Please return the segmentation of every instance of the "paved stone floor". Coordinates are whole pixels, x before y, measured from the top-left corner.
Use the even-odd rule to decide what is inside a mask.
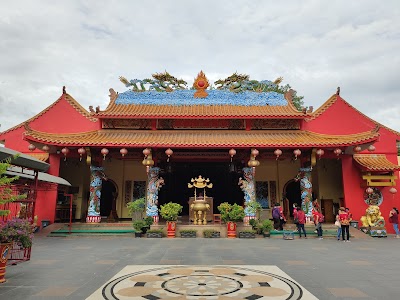
[[[7,282],[0,285],[0,299],[94,299],[229,299],[361,299],[400,299],[400,239],[391,238],[369,239],[354,238],[350,243],[329,239],[318,240],[313,238],[289,240],[277,239],[206,239],[202,238],[190,239],[137,239],[125,236],[75,237],[59,238],[36,236],[30,261],[14,266],[8,266],[6,274]],[[197,294],[189,295],[182,292],[193,284],[193,279],[204,293],[201,297]],[[229,296],[211,294],[216,285],[218,290],[235,291],[235,286],[242,286],[242,290]],[[225,280],[227,284],[206,285],[205,277],[207,274],[212,274],[215,280]],[[291,298],[296,292],[285,294],[289,289],[296,285],[303,291],[301,298]],[[103,286],[106,297],[113,286],[115,291],[122,291],[113,298],[102,297]],[[163,284],[171,291],[176,293],[168,294],[156,288],[156,284]],[[154,276],[162,277],[161,283],[154,280]],[[187,276],[192,276],[189,282],[185,282]]]

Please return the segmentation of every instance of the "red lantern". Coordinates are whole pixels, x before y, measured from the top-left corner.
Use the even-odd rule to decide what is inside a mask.
[[[78,152],[80,156],[80,162],[82,160],[82,156],[86,153],[86,150],[82,147],[78,149]]]
[[[128,152],[129,151],[125,148],[121,148],[123,149],[120,149],[120,153],[122,156],[123,158]]]
[[[29,144],[28,148],[30,151],[34,151],[36,149],[35,145],[31,144]]]
[[[357,153],[361,151],[363,149],[359,146],[355,146],[353,149],[354,152]]]
[[[229,150],[229,154],[231,158],[231,162],[232,162],[233,156],[236,155],[236,150],[232,148],[232,149]]]
[[[276,155],[276,159],[277,161],[282,154],[282,151],[280,149],[276,149],[274,152],[274,154]]]
[[[395,194],[397,193],[397,189],[395,187],[391,187],[389,190],[390,193],[394,195]]]
[[[103,155],[103,159],[104,161],[106,156],[109,152],[110,151],[106,148],[103,148],[101,151],[101,154]]]
[[[341,153],[342,155],[342,150],[338,148],[337,147],[334,151],[334,152],[338,157]]]
[[[143,154],[145,155],[146,159],[147,157],[151,152],[149,151],[151,150],[147,148],[143,150]]]
[[[256,149],[252,149],[251,154],[255,157],[259,155],[259,151]]]
[[[316,152],[316,153],[319,157],[320,160],[321,158],[321,156],[324,155],[324,150],[322,149],[318,149]]]
[[[295,154],[295,159],[297,159],[297,157],[301,155],[301,150],[299,149],[297,149],[293,151],[294,156]]]
[[[172,157],[173,151],[173,150],[169,148],[165,151],[165,154],[168,156],[167,161],[168,163],[171,155]]]
[[[44,145],[42,148],[43,151],[48,152],[50,148],[48,147],[50,146]]]
[[[368,187],[365,192],[369,195],[370,195],[375,191],[370,187]]]
[[[66,147],[64,147],[64,149],[63,147],[61,151],[64,155],[64,161],[66,161],[67,154],[68,154],[70,150]]]
[[[374,145],[371,145],[368,147],[368,151],[372,152],[376,150],[374,149],[376,149]]]

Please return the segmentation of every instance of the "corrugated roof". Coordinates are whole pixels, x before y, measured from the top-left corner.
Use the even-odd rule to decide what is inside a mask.
[[[130,147],[199,147],[213,147],[218,148],[235,147],[239,148],[256,147],[337,147],[351,145],[356,145],[373,141],[378,138],[379,133],[371,131],[357,134],[347,135],[329,135],[319,134],[307,131],[293,130],[257,130],[252,131],[226,130],[114,130],[102,130],[76,134],[51,134],[30,130],[25,133],[25,139],[51,145],[70,146],[104,146],[115,147],[119,146]]]
[[[368,171],[393,171],[400,170],[400,166],[389,161],[386,156],[385,154],[356,154],[352,156],[357,163]]]

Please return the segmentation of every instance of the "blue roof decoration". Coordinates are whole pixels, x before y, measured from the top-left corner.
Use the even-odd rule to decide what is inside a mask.
[[[123,105],[135,104],[138,105],[169,105],[174,106],[197,105],[203,105],[207,106],[218,105],[253,106],[283,106],[287,105],[287,100],[285,99],[283,94],[275,92],[265,92],[261,93],[246,91],[238,93],[225,90],[207,90],[208,97],[204,98],[194,98],[195,90],[174,90],[176,91],[166,93],[154,91],[137,92],[127,91],[119,94],[115,103]]]
[[[120,82],[133,89],[119,94],[114,104],[125,105],[152,105],[159,106],[163,105],[178,106],[186,106],[201,105],[205,106],[222,105],[247,106],[286,106],[288,103],[284,96],[290,87],[288,85],[284,87],[279,86],[282,80],[281,77],[272,82],[267,80],[260,81],[254,80],[250,80],[248,75],[235,73],[225,79],[215,81],[216,88],[207,89],[202,98],[196,98],[195,92],[202,88],[196,85],[196,79],[192,89],[188,89],[186,80],[178,79],[167,72],[152,74],[152,78],[148,79],[135,79],[128,81],[125,77],[120,77]],[[207,82],[207,86],[204,86],[203,91],[208,85],[208,81],[203,73],[199,72],[204,76],[202,86]]]

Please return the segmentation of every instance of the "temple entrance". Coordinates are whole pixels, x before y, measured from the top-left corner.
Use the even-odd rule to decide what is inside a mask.
[[[192,178],[198,177],[200,175],[206,178],[209,178],[211,183],[213,183],[213,188],[207,189],[206,194],[207,197],[213,197],[214,206],[210,212],[211,213],[218,213],[217,206],[223,202],[236,203],[242,205],[244,197],[243,193],[238,185],[238,180],[241,174],[229,172],[228,164],[225,162],[188,162],[184,163],[175,163],[171,173],[165,173],[161,175],[165,180],[165,186],[159,191],[159,204],[161,205],[171,201],[174,202],[179,203],[183,206],[182,215],[189,215],[189,207],[188,203],[189,197],[194,197],[194,189],[189,189],[188,184]]]
[[[104,180],[102,181],[102,185],[100,203],[100,212],[101,216],[108,217],[113,207],[113,203],[115,200],[117,193],[117,188],[115,182],[109,179],[110,180]]]
[[[296,203],[300,208],[301,206],[301,198],[300,181],[291,180],[285,185],[284,190],[284,194],[288,200],[289,204],[289,214],[292,218],[293,216],[293,204]]]

